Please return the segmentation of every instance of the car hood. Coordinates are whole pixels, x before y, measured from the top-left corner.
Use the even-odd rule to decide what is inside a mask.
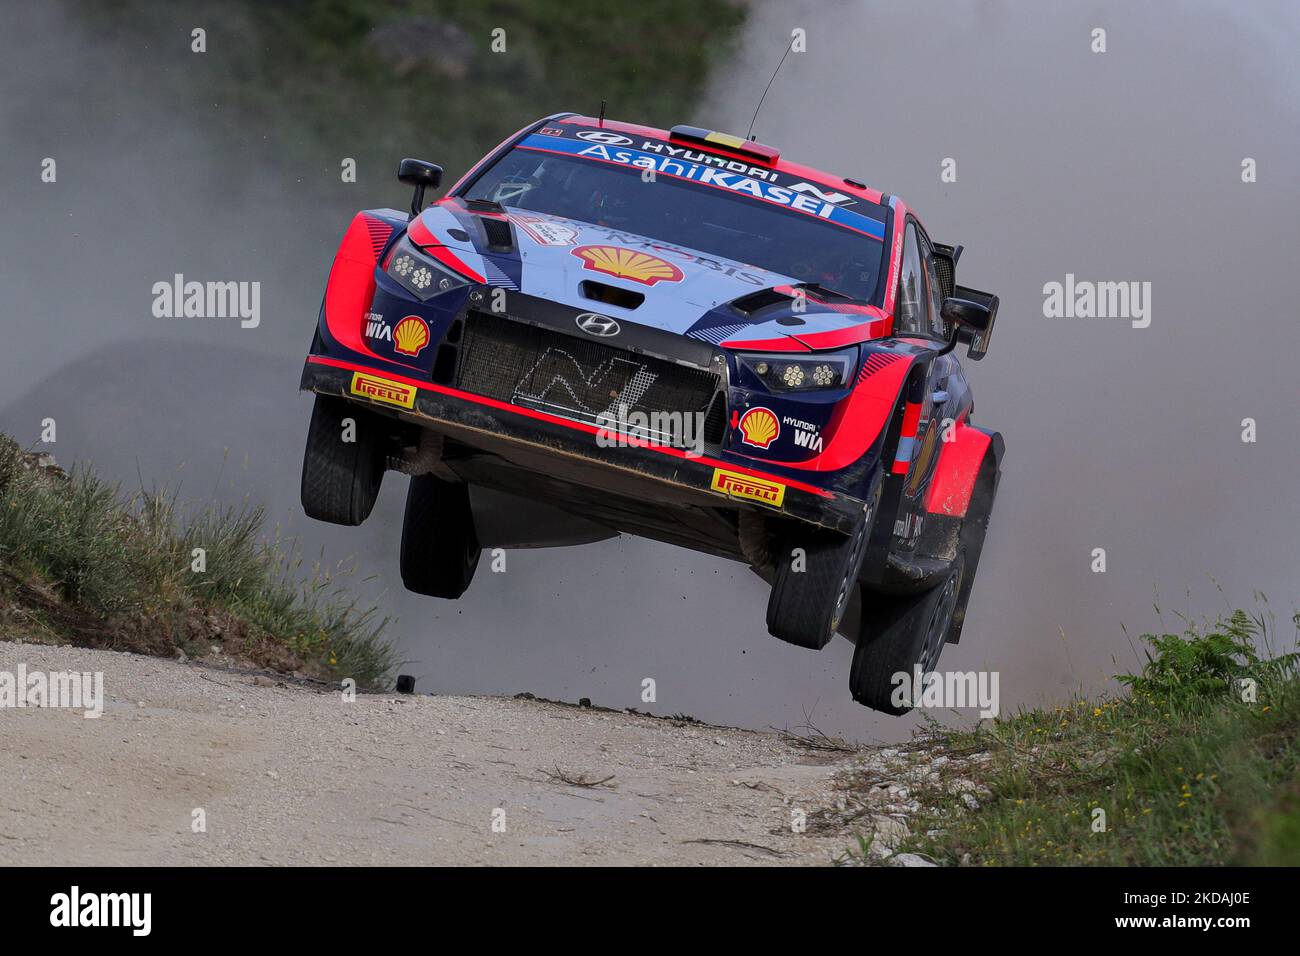
[[[770,288],[790,288],[799,281],[787,275],[650,238],[618,228],[523,210],[475,211],[458,199],[448,198],[422,211],[411,239],[420,245],[442,244],[491,285],[640,324],[731,347],[784,343],[801,349],[799,342],[847,332],[851,341],[871,337],[880,329],[867,330],[863,323],[878,322],[882,315],[871,306],[831,307],[809,300],[797,314],[791,301],[777,296],[761,308],[748,312],[731,305]]]

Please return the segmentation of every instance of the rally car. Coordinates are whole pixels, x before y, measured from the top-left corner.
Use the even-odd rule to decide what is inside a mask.
[[[999,300],[954,282],[961,247],[934,243],[907,204],[856,181],[789,162],[761,143],[689,126],[661,129],[562,112],[530,124],[494,149],[427,208],[424,194],[442,183],[440,166],[404,159],[397,178],[414,189],[409,212],[378,208],[356,214],[335,255],[301,387],[316,394],[302,472],[302,506],[312,518],[352,526],[367,519],[386,471],[410,474],[400,554],[402,582],[413,592],[453,600],[468,589],[483,549],[565,546],[631,533],[747,563],[772,584],[765,623],[773,636],[802,647],[821,649],[838,630],[856,644],[849,682],[855,700],[893,714],[910,709],[899,676],[932,672],[942,647],[960,636],[999,477],[1002,437],[971,422],[972,396],[955,348],[978,360],[988,348]]]

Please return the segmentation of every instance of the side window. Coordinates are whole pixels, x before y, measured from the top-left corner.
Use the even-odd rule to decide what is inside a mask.
[[[898,292],[895,310],[895,334],[928,334],[928,320],[926,314],[926,290],[918,235],[914,223],[908,222],[905,233]]]
[[[929,331],[934,335],[943,338],[948,338],[946,324],[941,316],[943,294],[939,282],[931,247],[927,238],[921,237],[921,253],[925,272],[928,302]]]

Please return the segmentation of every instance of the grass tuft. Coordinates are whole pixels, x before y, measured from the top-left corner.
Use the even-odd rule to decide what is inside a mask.
[[[355,574],[354,566],[314,562],[304,575],[298,539],[262,538],[264,511],[260,506],[181,508],[174,495],[155,490],[127,495],[83,466],[68,475],[39,466],[11,440],[0,435],[0,567],[28,593],[54,592],[61,601],[92,619],[94,627],[63,626],[63,638],[102,644],[104,633],[115,632],[114,647],[152,653],[206,654],[214,641],[224,642],[228,651],[271,666],[305,670],[339,679],[350,677],[362,688],[387,688],[399,661],[384,633],[388,620],[350,594],[339,580]],[[44,622],[47,616],[23,610],[23,616]],[[57,614],[61,621],[77,620],[76,615]],[[5,588],[9,602],[16,588]]]
[[[1300,865],[1300,683],[1295,652],[1262,657],[1256,648],[1272,648],[1274,623],[1270,617],[1238,611],[1202,626],[1189,625],[1183,634],[1143,635],[1147,660],[1139,673],[1118,676],[1128,694],[1074,699],[1064,706],[1028,710],[965,730],[941,730],[948,750],[988,754],[987,761],[969,766],[972,780],[990,791],[975,812],[963,809],[957,795],[937,791],[911,827],[916,834],[942,830],[936,838],[913,837],[901,848],[954,863],[962,860],[971,865]]]

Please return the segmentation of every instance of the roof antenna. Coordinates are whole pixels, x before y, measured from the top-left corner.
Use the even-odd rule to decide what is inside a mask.
[[[603,98],[601,101],[598,119],[598,126],[603,128],[605,118],[606,106],[606,102]]]
[[[790,42],[764,90],[754,114],[747,135],[747,139],[754,141],[753,128],[766,96],[785,61],[794,46],[794,36]]]

